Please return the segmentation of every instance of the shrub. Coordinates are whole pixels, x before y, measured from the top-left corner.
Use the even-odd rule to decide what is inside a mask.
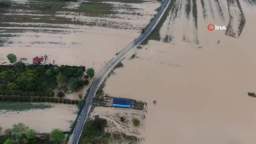
[[[14,144],[12,140],[8,138],[8,139],[5,140],[4,144]]]
[[[88,130],[83,133],[83,136],[81,140],[81,144],[103,144],[112,143],[108,141],[111,139],[110,138],[110,134],[106,132],[105,133],[105,129],[107,125],[107,120],[99,117],[100,116],[96,116],[95,119],[90,119],[92,120],[87,121],[87,123],[85,127],[86,130]]]
[[[79,79],[71,79],[70,82],[69,87],[71,91],[77,91],[81,89],[85,84],[85,82],[83,80]]]
[[[84,81],[85,86],[86,85],[89,85],[90,81],[88,79]]]
[[[4,142],[3,144],[35,144],[36,136],[36,135],[35,131],[31,129],[25,125],[21,123],[17,123],[19,124],[15,124],[11,130],[10,128],[6,134],[6,138],[7,138]]]
[[[86,72],[89,77],[92,78],[93,78],[95,74],[95,70],[92,68],[88,68]]]
[[[54,144],[60,144],[64,141],[65,137],[65,135],[62,131],[58,129],[54,129],[51,133],[50,135],[50,139],[53,143]]]
[[[13,140],[17,143],[21,143],[21,142],[23,138],[23,136],[28,129],[29,131],[29,128],[23,124],[21,123],[17,123],[19,124],[15,124],[11,130],[11,136]]]
[[[104,136],[106,125],[107,127],[107,120],[99,117],[100,116],[96,116],[94,120],[89,120],[87,123],[86,127],[87,131],[85,132],[85,136],[89,138],[93,138],[102,136],[103,134]]]
[[[34,144],[36,140],[36,134],[34,130],[30,129],[28,129],[25,133],[26,138],[29,144]]]
[[[59,91],[57,94],[57,95],[59,98],[63,98],[65,95],[66,94],[62,91]]]
[[[11,53],[12,54],[8,54],[7,57],[10,63],[14,63],[18,60],[17,59],[16,55]]]
[[[140,126],[140,120],[136,119],[138,118],[133,118],[132,121],[133,125],[136,127]]]
[[[120,117],[120,121],[123,122],[125,122],[126,118],[124,117]]]

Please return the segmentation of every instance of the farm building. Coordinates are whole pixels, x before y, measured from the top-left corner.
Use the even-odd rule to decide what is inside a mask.
[[[135,104],[135,101],[130,99],[120,98],[113,98],[112,105],[112,107],[123,108],[133,108]]]
[[[40,64],[44,61],[44,57],[39,57],[37,56],[33,58],[33,64]]]

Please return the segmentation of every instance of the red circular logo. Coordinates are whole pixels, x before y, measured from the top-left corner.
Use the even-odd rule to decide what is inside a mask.
[[[211,32],[215,30],[215,25],[211,24],[209,24],[208,27],[208,31]]]

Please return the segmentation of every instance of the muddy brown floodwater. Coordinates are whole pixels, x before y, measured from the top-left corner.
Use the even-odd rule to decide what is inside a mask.
[[[1,110],[0,113],[0,125],[4,130],[12,128],[13,125],[19,123],[23,123],[38,132],[43,133],[48,133],[52,131],[52,129],[59,129],[64,131],[68,131],[70,130],[70,126],[75,119],[76,118],[77,110],[77,106],[58,104],[51,104],[52,108],[32,110],[18,112],[12,111],[8,111],[8,112]]]
[[[165,43],[157,41],[151,41],[137,52],[137,58],[125,62],[124,68],[115,70],[115,74],[110,77],[106,83],[105,92],[112,96],[132,98],[143,100],[148,102],[148,109],[145,126],[145,139],[144,144],[255,144],[256,140],[256,99],[248,96],[248,92],[256,91],[256,70],[255,43],[256,7],[245,1],[240,1],[246,20],[246,24],[239,38],[235,38],[225,35],[225,31],[221,31],[207,32],[207,22],[216,23],[220,25],[224,24],[228,24],[229,18],[228,9],[223,9],[224,22],[219,15],[218,7],[213,0],[208,1],[204,0],[206,20],[204,20],[201,5],[197,6],[198,12],[198,30],[194,32],[194,22],[184,16],[177,16],[175,20],[170,16],[166,21],[161,29],[160,33],[162,37],[161,41],[168,35],[172,37],[172,41]],[[186,1],[175,1],[180,4],[181,8],[185,14]],[[219,1],[221,7],[225,5],[225,1]],[[201,4],[201,1],[197,0],[197,4]],[[195,42],[197,37],[198,43]],[[156,100],[156,104],[152,103]]]
[[[103,3],[103,1],[86,3],[81,4],[84,8],[78,12],[79,5],[75,2],[68,3],[58,2],[53,2],[56,6],[49,10],[46,8],[51,7],[41,0],[30,0],[21,2],[15,1],[12,7],[1,10],[0,19],[0,63],[6,61],[6,54],[11,53],[15,53],[20,58],[28,58],[28,62],[31,62],[31,59],[36,56],[48,55],[49,59],[49,63],[63,64],[74,65],[84,65],[88,67],[93,67],[97,70],[102,67],[109,60],[121,49],[125,47],[128,43],[137,37],[156,12],[156,10],[160,4],[157,0],[144,1],[140,0],[136,1],[109,0]],[[106,14],[99,10],[90,10],[90,6],[99,7],[104,8]]]

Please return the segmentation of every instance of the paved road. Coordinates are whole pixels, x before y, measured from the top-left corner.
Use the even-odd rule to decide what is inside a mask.
[[[102,84],[108,76],[113,69],[124,59],[127,53],[136,48],[144,42],[150,35],[155,29],[164,15],[167,11],[168,8],[171,3],[171,0],[163,0],[160,8],[158,12],[143,33],[136,39],[130,43],[127,47],[123,49],[105,65],[103,69],[96,75],[91,85],[86,97],[84,106],[83,107],[79,116],[78,117],[77,122],[71,135],[68,144],[79,144],[80,139],[83,132],[83,129],[92,109],[93,100],[95,97],[97,92]]]

